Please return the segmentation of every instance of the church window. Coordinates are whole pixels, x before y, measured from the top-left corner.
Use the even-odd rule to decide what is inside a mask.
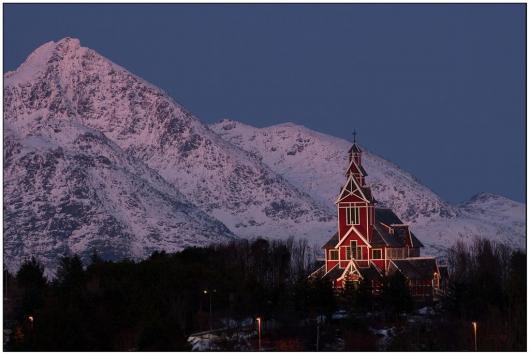
[[[359,212],[359,208],[357,207],[350,207],[346,209],[347,219],[347,224],[350,225],[357,225],[360,223]]]
[[[330,249],[329,256],[330,260],[338,260],[339,258],[339,254],[338,250],[334,249],[332,249],[331,251]]]
[[[351,258],[354,259],[363,259],[362,254],[362,247],[357,245],[357,241],[352,241],[350,242],[351,254]]]
[[[360,259],[359,260],[363,259],[362,248],[363,247],[358,246],[356,249],[356,259]]]
[[[372,259],[382,259],[382,250],[380,249],[373,249],[372,252]]]

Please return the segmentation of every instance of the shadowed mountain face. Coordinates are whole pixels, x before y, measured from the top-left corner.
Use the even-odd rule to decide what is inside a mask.
[[[4,253],[7,266],[16,267],[26,256],[37,255],[51,270],[59,254],[81,253],[86,259],[94,250],[110,259],[126,257],[141,258],[158,249],[173,251],[192,245],[203,245],[232,238],[264,236],[274,238],[303,237],[318,245],[327,239],[337,226],[332,201],[343,182],[348,142],[289,124],[260,129],[229,121],[207,127],[163,92],[91,50],[81,46],[78,40],[67,38],[60,41],[46,43],[35,51],[17,70],[4,75]],[[491,226],[495,224],[495,238],[502,240],[509,234],[513,245],[524,243],[524,217],[519,218],[524,206],[499,197],[496,203],[509,203],[501,220],[480,198],[466,206],[450,206],[397,166],[367,152],[364,163],[376,198],[411,223],[426,245],[436,250],[459,237],[465,238],[478,234],[494,234]]]
[[[363,154],[363,165],[368,174],[367,183],[371,186],[373,194],[380,206],[392,208],[402,220],[412,225],[413,230],[425,245],[428,252],[440,255],[449,246],[459,239],[466,241],[479,236],[503,242],[515,248],[525,248],[525,205],[497,195],[484,193],[477,195],[468,202],[460,205],[452,205],[446,202],[431,190],[419,182],[415,177],[401,169],[396,165],[366,150]],[[257,128],[236,121],[224,120],[211,125],[211,129],[228,141],[253,154],[300,189],[329,208],[330,211],[335,211],[334,201],[345,179],[344,173],[347,166],[347,150],[351,147],[351,142],[313,131],[302,126],[289,123],[262,128]]]

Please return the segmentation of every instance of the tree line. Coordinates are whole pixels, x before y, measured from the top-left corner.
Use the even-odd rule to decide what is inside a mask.
[[[255,240],[238,240],[226,244],[189,248],[177,253],[154,252],[148,259],[136,262],[131,260],[109,261],[101,259],[96,252],[85,266],[78,255],[61,257],[54,280],[46,280],[43,267],[35,257],[25,261],[15,275],[6,274],[9,292],[4,303],[4,320],[8,319],[13,332],[7,350],[189,350],[187,338],[192,333],[225,326],[224,319],[240,320],[259,317],[273,319],[287,329],[297,329],[323,315],[330,321],[337,309],[345,310],[351,320],[359,313],[382,311],[388,321],[395,321],[399,313],[411,311],[414,306],[404,278],[399,275],[384,279],[381,297],[372,297],[368,283],[349,284],[338,294],[326,280],[307,278],[315,267],[315,252],[305,240],[273,241],[259,238]],[[441,301],[443,317],[463,324],[471,320],[478,321],[482,329],[489,322],[501,322],[506,350],[526,348],[526,254],[481,239],[470,247],[457,243],[448,253],[449,280],[447,296]],[[306,348],[311,350],[313,338],[303,332],[296,335],[309,344]],[[366,326],[357,324],[356,331],[367,333]],[[351,351],[357,349],[354,341]]]

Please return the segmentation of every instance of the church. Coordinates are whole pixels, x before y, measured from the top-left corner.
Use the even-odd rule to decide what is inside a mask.
[[[345,173],[346,180],[335,202],[337,209],[337,232],[324,244],[325,256],[323,264],[309,276],[328,279],[336,289],[342,289],[347,281],[358,282],[362,280],[367,281],[375,295],[381,293],[383,278],[397,272],[405,277],[412,296],[425,299],[433,297],[440,289],[440,271],[444,271],[437,263],[434,257],[421,256],[422,244],[406,224],[401,221],[391,209],[376,207],[376,202],[365,180],[367,173],[362,165],[362,151],[356,141],[354,132],[354,142],[348,153],[348,166]]]

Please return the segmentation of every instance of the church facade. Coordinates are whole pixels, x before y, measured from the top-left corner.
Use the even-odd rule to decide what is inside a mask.
[[[348,153],[349,161],[345,176],[346,180],[335,202],[337,207],[337,232],[324,244],[325,258],[323,265],[310,276],[324,278],[330,281],[334,288],[342,289],[347,281],[359,282],[363,280],[368,282],[374,294],[380,293],[384,277],[398,272],[405,276],[412,296],[427,298],[432,297],[435,292],[440,289],[440,270],[434,257],[421,256],[422,244],[412,232],[407,224],[403,223],[395,213],[389,209],[376,207],[376,202],[365,180],[367,174],[362,165],[362,152],[354,137],[354,142]]]

